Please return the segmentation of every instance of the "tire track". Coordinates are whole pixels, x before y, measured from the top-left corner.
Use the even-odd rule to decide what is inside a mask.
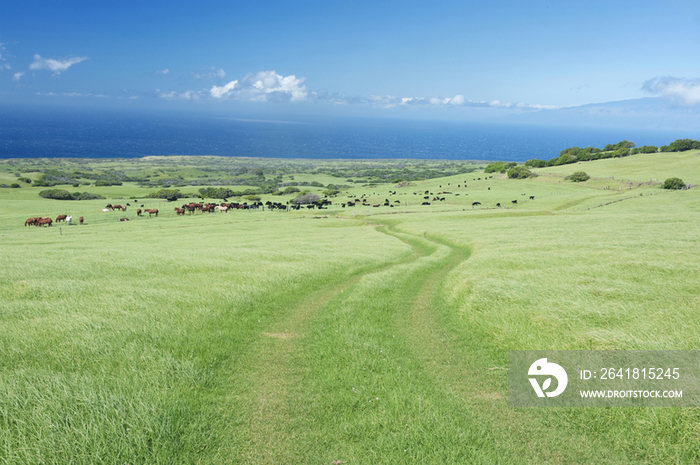
[[[294,361],[300,352],[300,345],[306,335],[315,316],[330,302],[358,283],[367,276],[382,272],[395,266],[414,262],[422,256],[421,251],[414,247],[414,252],[405,259],[365,271],[344,281],[340,284],[333,284],[308,296],[286,313],[286,317],[261,334],[256,350],[256,355],[251,363],[252,371],[248,377],[257,387],[246,396],[245,404],[254,406],[247,419],[250,442],[247,449],[240,458],[243,462],[258,463],[294,463],[298,458],[294,444],[296,438],[290,434],[288,426],[294,421],[293,414],[290,410],[290,393],[304,375],[303,370],[299,370]],[[381,232],[385,227],[380,226],[376,229]]]

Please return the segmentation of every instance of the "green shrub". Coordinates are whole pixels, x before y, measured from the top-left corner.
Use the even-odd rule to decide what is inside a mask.
[[[64,200],[73,200],[72,194],[65,190],[61,189],[47,189],[49,190],[44,190],[39,193],[40,197],[49,199]]]
[[[535,159],[530,159],[525,162],[525,166],[536,168],[545,167],[547,166],[547,161],[543,160]]]
[[[673,178],[669,178],[665,180],[663,187],[665,189],[681,189],[685,188],[685,184],[680,178],[674,177]]]
[[[565,179],[574,182],[582,182],[586,181],[591,178],[590,177],[586,172],[581,171],[577,171],[566,177]]]
[[[17,183],[13,183],[9,186],[12,188],[21,188],[21,186]]]
[[[84,192],[75,192],[71,194],[74,201],[75,200],[86,200],[101,199],[105,199],[105,197],[101,195],[92,193]]]
[[[316,194],[311,192],[301,192],[296,198],[292,199],[292,203],[297,204],[310,204],[318,201],[321,197]]]
[[[257,195],[249,195],[245,197],[247,200],[254,201],[260,201],[261,199],[261,197]]]
[[[241,193],[237,193],[228,188],[220,187],[222,188],[211,187],[206,188],[200,188],[199,192],[202,198],[208,198],[225,199],[229,197],[242,195]]]
[[[505,162],[500,161],[498,162],[491,163],[487,165],[484,171],[484,173],[488,173],[501,172],[506,169],[505,168]]]
[[[283,191],[282,192],[283,195],[287,195],[299,192],[301,191],[296,187],[290,186]]]
[[[530,177],[532,173],[527,167],[523,165],[518,165],[520,166],[515,166],[507,170],[507,174],[508,178],[515,179],[522,179]]]
[[[95,186],[101,187],[106,186],[121,186],[122,182],[121,181],[113,180],[99,180],[95,182]]]

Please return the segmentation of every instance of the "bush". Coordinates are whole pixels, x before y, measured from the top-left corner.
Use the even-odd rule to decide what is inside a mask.
[[[586,181],[591,178],[588,174],[582,171],[577,171],[566,177],[565,179],[574,182],[582,182]]]
[[[29,178],[23,177],[19,177],[18,180],[19,181],[29,184],[33,183],[31,182],[33,181]]]
[[[148,198],[157,198],[166,199],[172,201],[183,198],[187,196],[183,194],[177,189],[162,189],[152,193],[146,196]]]
[[[632,149],[631,153],[633,154],[644,153],[655,153],[659,151],[658,147],[654,146],[645,146],[647,145],[640,147]]]
[[[514,162],[507,163],[502,161],[498,161],[500,162],[495,162],[490,164],[485,168],[484,173],[491,173],[496,172],[505,173],[509,169],[516,166],[518,164]]]
[[[536,168],[545,167],[547,166],[547,162],[544,160],[534,159],[530,159],[525,162],[525,166]]]
[[[505,169],[505,162],[500,161],[498,162],[491,163],[487,165],[484,171],[484,173],[488,173],[501,172]]]
[[[295,193],[300,192],[300,191],[297,187],[289,186],[283,191],[282,192],[283,195],[289,195]]]
[[[261,197],[257,195],[249,195],[245,197],[247,200],[254,201],[260,201],[261,199]]]
[[[532,173],[530,171],[527,167],[523,165],[518,165],[520,166],[515,166],[507,170],[507,174],[508,178],[515,179],[522,179],[530,177]]]
[[[21,186],[17,183],[13,183],[9,186],[12,188],[21,188]]]
[[[95,186],[101,187],[106,186],[121,186],[122,182],[115,180],[99,180],[95,182]]]
[[[665,189],[682,189],[686,187],[685,183],[679,178],[673,177],[675,178],[669,178],[665,180],[663,187]]]
[[[199,192],[202,198],[208,198],[225,199],[236,195],[236,193],[228,188],[224,188],[209,187],[205,188],[200,188]]]
[[[314,193],[308,192],[303,192],[293,199],[292,198],[292,203],[299,205],[300,204],[310,204],[316,202],[320,200],[320,196]]]
[[[92,193],[84,192],[75,192],[72,194],[73,200],[86,200],[101,199],[105,199],[105,197],[101,195]]]

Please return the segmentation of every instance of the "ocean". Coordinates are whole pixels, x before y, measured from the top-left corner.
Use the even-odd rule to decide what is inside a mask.
[[[558,156],[560,151],[572,146],[601,148],[605,145],[627,139],[641,145],[665,145],[678,138],[689,137],[680,132],[606,128],[567,128],[457,122],[376,119],[364,118],[254,118],[242,116],[205,116],[200,114],[136,113],[97,110],[13,108],[0,107],[0,158],[78,157],[85,158],[141,157],[151,155],[207,155],[273,158],[340,159],[393,159],[406,158],[427,159],[524,161],[531,158],[548,159]]]

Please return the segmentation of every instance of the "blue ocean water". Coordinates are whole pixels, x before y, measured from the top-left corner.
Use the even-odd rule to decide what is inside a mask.
[[[275,158],[342,159],[369,159],[396,158],[524,161],[532,158],[547,159],[557,157],[560,151],[571,146],[590,146],[599,147],[625,139],[634,141],[638,145],[664,145],[678,138],[689,137],[682,133],[610,128],[565,128],[431,121],[348,118],[301,118],[290,120],[259,119],[242,117],[152,113],[130,113],[117,111],[49,109],[21,109],[0,107],[0,158],[77,157],[109,158],[114,157],[140,157],[150,155],[208,155]]]

